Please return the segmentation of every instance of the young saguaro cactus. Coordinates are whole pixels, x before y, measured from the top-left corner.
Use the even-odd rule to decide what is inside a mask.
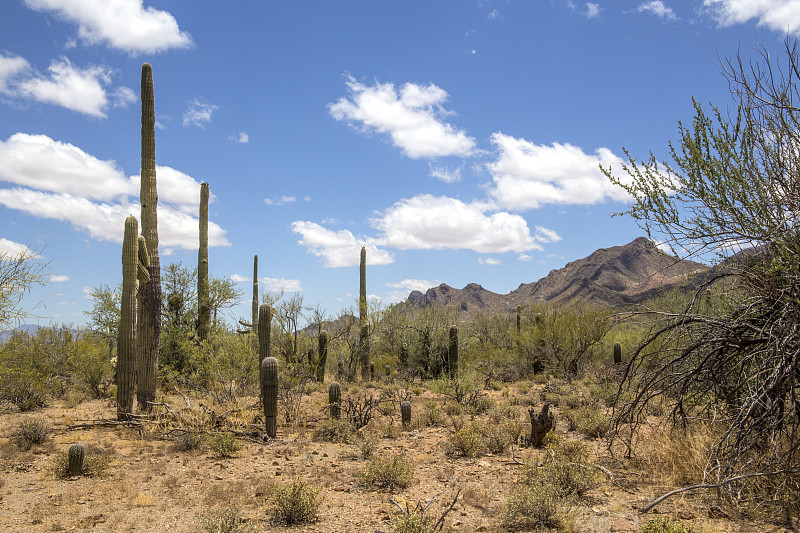
[[[613,360],[614,364],[621,364],[622,360],[622,350],[621,345],[619,342],[615,342],[613,346]]]
[[[68,455],[68,472],[69,476],[79,476],[83,474],[83,470],[85,454],[84,446],[80,444],[74,444],[69,448]]]
[[[401,403],[401,414],[402,426],[407,427],[411,422],[411,401],[406,400]]]
[[[155,145],[155,122],[152,66],[145,62],[142,66],[141,83],[141,100],[142,104],[141,123],[141,182],[140,186],[141,222],[141,232],[146,241],[150,262],[149,270],[150,280],[142,296],[140,319],[138,325],[138,331],[140,350],[140,359],[138,364],[137,397],[140,408],[148,410],[155,399],[157,383],[162,301],[158,247],[157,205],[158,199],[156,180]]]
[[[458,328],[456,325],[452,325],[449,330],[449,339],[448,362],[450,377],[455,378],[458,373]]]
[[[323,383],[324,381],[328,352],[328,340],[329,336],[327,330],[322,330],[319,335],[318,342],[318,355],[316,371],[316,379],[319,383]]]
[[[335,381],[330,383],[328,393],[328,399],[330,411],[330,415],[332,419],[339,419],[341,415],[341,391],[340,384]]]
[[[266,434],[271,438],[275,438],[277,431],[278,382],[278,360],[274,357],[266,357],[261,363],[260,371],[261,391],[265,423]]]
[[[125,223],[122,252],[122,288],[120,314],[120,321],[118,329],[117,388],[117,420],[127,420],[133,410],[133,400],[136,369],[136,325],[137,273],[139,263],[138,252],[138,222],[134,216],[128,216]]]
[[[209,303],[208,252],[208,219],[209,187],[208,183],[202,182],[200,189],[199,231],[198,266],[197,290],[198,304],[198,311],[197,334],[201,341],[207,341],[209,337],[210,333],[211,312]]]
[[[368,332],[369,334],[367,312],[366,285],[366,249],[362,246],[360,254],[360,279],[359,302],[359,324],[360,328],[359,335],[360,358],[362,379],[366,379],[369,371],[370,357],[370,350]]]

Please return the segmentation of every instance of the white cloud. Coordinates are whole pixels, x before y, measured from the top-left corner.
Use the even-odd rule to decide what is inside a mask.
[[[478,263],[481,264],[493,266],[498,266],[502,264],[502,261],[496,258],[484,258],[482,257],[478,259]]]
[[[248,282],[252,283],[252,277],[246,277],[238,274],[234,274],[230,276],[230,280],[236,283],[239,283]]]
[[[586,3],[586,8],[583,14],[588,18],[595,18],[599,16],[601,8],[600,8],[599,4],[593,3]]]
[[[520,254],[517,259],[521,262],[529,262],[533,260],[535,258],[531,255],[527,254]]]
[[[237,143],[244,144],[249,143],[249,134],[248,134],[244,132],[240,132],[237,136],[230,136],[229,139],[230,140]]]
[[[64,221],[100,240],[121,241],[125,218],[130,214],[139,217],[140,208],[138,204],[139,176],[126,177],[113,161],[101,161],[71,144],[56,141],[46,136],[17,133],[4,142],[0,141],[0,182],[12,183],[16,188],[0,188],[0,204],[38,217]],[[158,208],[160,245],[164,246],[166,254],[169,248],[196,249],[198,245],[197,227],[200,184],[190,176],[169,167],[157,166],[157,176],[160,201]],[[216,222],[209,222],[209,246],[229,246],[223,229]]]
[[[468,204],[454,198],[433,196],[425,194],[399,201],[372,221],[373,225],[382,232],[378,242],[383,245],[403,249],[469,249],[482,253],[500,253],[510,251],[520,252],[542,248],[531,235],[527,223],[521,216],[504,212],[487,213],[489,206],[475,202]]]
[[[422,292],[428,291],[426,290],[436,286],[441,282],[418,279],[406,279],[399,282],[387,282],[386,285],[391,288],[400,288],[408,290],[410,292],[416,290]]]
[[[188,108],[183,116],[183,126],[192,125],[204,129],[206,124],[208,124],[211,120],[213,112],[219,109],[215,104],[196,98],[188,104]]]
[[[360,252],[361,246],[366,246],[367,252],[367,263],[373,265],[383,265],[393,263],[394,259],[392,254],[377,247],[374,240],[364,239],[359,240],[348,230],[333,231],[310,221],[294,221],[292,225],[292,230],[301,236],[300,244],[307,247],[311,253],[324,259],[326,267],[342,267],[360,265]]]
[[[446,183],[454,183],[461,180],[461,168],[451,168],[446,166],[436,165],[431,163],[429,166],[429,175]]]
[[[274,198],[265,198],[264,203],[269,206],[279,206],[287,204],[297,202],[297,197],[293,196],[282,195],[282,196]]]
[[[651,13],[666,20],[673,21],[678,19],[673,10],[673,9],[667,6],[660,0],[652,0],[641,4],[637,7],[636,11],[640,13],[645,12]]]
[[[48,281],[56,283],[61,282],[65,282],[70,280],[69,276],[65,275],[51,275]]]
[[[394,145],[402,149],[407,156],[414,159],[447,156],[469,156],[474,152],[475,140],[453,126],[440,120],[446,113],[442,107],[448,96],[445,91],[433,84],[426,86],[408,83],[400,87],[399,94],[392,83],[381,84],[377,83],[371,87],[362,84],[349,77],[347,81],[351,99],[341,98],[335,103],[328,105],[329,112],[336,120],[345,121],[355,125],[360,125],[367,131],[389,134]]]
[[[300,279],[289,279],[277,278],[263,277],[259,279],[260,287],[262,287],[266,290],[273,292],[277,292],[281,291],[288,292],[299,292],[303,291]]]
[[[560,241],[562,238],[558,235],[556,231],[540,226],[535,226],[536,231],[536,235],[535,237],[538,242],[545,243],[551,243]]]
[[[21,253],[29,258],[41,258],[41,256],[33,251],[26,245],[15,242],[4,238],[0,238],[0,255],[7,254],[13,256],[19,256]]]
[[[53,12],[61,18],[78,25],[78,38],[89,44],[106,44],[134,55],[148,53],[162,52],[174,48],[183,49],[192,46],[191,36],[186,31],[181,31],[175,18],[168,12],[144,6],[142,0],[25,0],[26,5],[33,10]]]
[[[8,57],[0,55],[0,94],[13,98],[33,100],[63,107],[67,109],[99,118],[105,118],[108,107],[124,107],[136,100],[135,92],[126,87],[119,87],[109,95],[105,86],[111,83],[111,70],[105,67],[91,66],[83,69],[76,67],[65,57],[53,61],[48,68],[48,75],[44,76],[34,71],[26,60],[20,57]]]
[[[495,20],[504,21],[504,17],[503,16],[497,9],[493,9],[487,16],[488,20]]]
[[[578,147],[568,144],[537,145],[524,139],[519,139],[496,132],[491,138],[499,152],[497,159],[487,165],[495,183],[489,193],[501,207],[511,209],[532,209],[548,203],[567,204],[595,204],[606,200],[621,201],[628,199],[627,193],[621,188],[612,184],[600,170],[599,165],[621,170],[622,160],[606,148],[598,148],[594,154],[586,154]]]
[[[789,32],[797,35],[800,31],[800,0],[704,0],[703,4],[720,25],[726,27],[751,21],[756,20],[758,25],[783,33]]]

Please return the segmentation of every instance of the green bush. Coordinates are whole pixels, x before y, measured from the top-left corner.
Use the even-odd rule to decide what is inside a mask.
[[[253,530],[252,525],[247,523],[246,521],[239,517],[235,510],[227,507],[220,510],[210,512],[201,518],[201,526],[204,533],[249,533]]]
[[[698,533],[700,531],[680,520],[666,517],[655,517],[650,519],[640,527],[640,533]]]
[[[509,496],[501,513],[501,523],[508,531],[533,531],[564,530],[567,519],[565,503],[554,489],[544,484],[518,486]]]
[[[549,447],[551,455],[541,468],[534,464],[526,464],[521,470],[521,483],[528,485],[546,485],[552,488],[560,498],[580,499],[589,491],[599,486],[601,482],[601,473],[589,459],[589,455],[583,443],[575,441],[559,441]]]
[[[564,415],[569,422],[569,429],[572,431],[577,431],[583,435],[592,438],[603,437],[610,428],[610,419],[601,409],[594,405],[588,405],[574,409],[568,409],[564,411]]]
[[[483,456],[487,451],[487,446],[484,437],[477,424],[474,422],[468,425],[464,425],[454,430],[453,434],[450,435],[445,444],[447,453],[453,455],[458,455],[471,458]]]
[[[267,510],[271,517],[277,522],[288,525],[300,524],[311,522],[317,517],[318,511],[323,499],[318,489],[302,479],[295,479],[288,483],[280,483],[272,488],[268,497]]]
[[[14,439],[19,447],[24,450],[28,450],[35,445],[43,444],[48,438],[50,431],[50,424],[43,418],[27,418],[22,421],[18,427],[14,430],[13,435]]]
[[[236,440],[234,434],[228,431],[220,432],[208,440],[208,444],[215,456],[219,458],[226,458],[231,457],[234,453],[240,449],[240,445]]]
[[[359,476],[363,484],[368,488],[389,490],[404,489],[414,483],[413,467],[409,461],[400,455],[396,455],[390,458],[384,457],[373,457],[363,470],[359,471]]]
[[[343,419],[322,419],[313,430],[313,439],[319,441],[337,443],[350,443],[356,438],[356,432],[351,424],[347,421]]]
[[[94,477],[103,476],[108,468],[110,463],[110,459],[108,455],[100,450],[93,448],[86,448],[83,466],[83,476]],[[69,472],[69,459],[68,452],[60,451],[53,455],[45,469],[52,478],[59,479],[67,479],[70,477]]]

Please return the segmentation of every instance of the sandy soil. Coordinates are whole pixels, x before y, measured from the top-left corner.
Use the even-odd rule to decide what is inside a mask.
[[[360,532],[391,531],[387,521],[400,512],[390,499],[403,503],[427,499],[440,492],[430,511],[440,512],[460,487],[462,493],[454,509],[447,515],[446,524],[451,531],[476,532],[500,532],[499,513],[520,472],[511,452],[470,459],[446,454],[444,443],[453,430],[446,426],[400,431],[398,417],[378,416],[364,430],[382,435],[374,451],[375,455],[401,454],[413,462],[416,484],[395,494],[371,491],[360,486],[358,473],[368,462],[358,457],[358,446],[312,441],[311,434],[327,396],[321,391],[304,398],[305,427],[279,425],[277,440],[262,444],[239,438],[241,449],[230,458],[216,459],[207,446],[191,451],[179,451],[172,440],[163,437],[163,428],[97,427],[69,429],[76,424],[114,419],[115,410],[109,401],[91,400],[70,408],[60,404],[32,413],[6,412],[0,416],[0,530],[17,532],[86,531],[188,532],[201,530],[201,516],[222,506],[232,506],[259,531]],[[636,510],[668,489],[630,465],[611,460],[604,442],[587,440],[598,461],[614,475],[571,510],[579,532],[634,532],[650,515],[642,515]],[[319,487],[324,498],[317,522],[289,528],[271,523],[263,503],[271,485],[297,476]],[[703,532],[780,532],[789,530],[775,524],[761,523],[722,516],[713,501],[696,494],[669,499],[655,510],[683,519]],[[55,456],[74,443],[83,443],[90,452],[110,459],[103,476],[56,479],[50,473]],[[25,417],[45,417],[55,430],[45,443],[23,452],[15,445],[11,434]],[[545,450],[514,450],[515,457],[529,461],[544,460]],[[563,420],[556,429],[564,438],[577,439],[581,436],[569,433]],[[526,407],[515,406],[521,421],[527,421]],[[178,397],[167,400],[178,407],[184,401]],[[427,399],[443,399],[425,391]],[[255,406],[257,398],[244,401]],[[247,416],[258,417],[256,409]]]

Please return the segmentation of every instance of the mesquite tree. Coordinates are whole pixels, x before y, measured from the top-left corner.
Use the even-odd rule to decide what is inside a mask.
[[[154,98],[152,71],[151,65],[146,63],[142,65],[141,86],[141,100],[142,104],[141,125],[141,178],[140,191],[141,213],[141,232],[145,239],[150,258],[149,274],[150,280],[142,296],[140,319],[138,326],[139,342],[141,348],[138,366],[137,398],[140,408],[149,410],[149,403],[155,400],[157,380],[161,317],[161,293],[160,264],[158,252],[158,236],[157,209],[158,197],[156,183]]]
[[[622,389],[630,389],[632,394],[621,394],[613,416],[618,427],[643,418],[648,401],[661,396],[671,402],[673,418],[684,426],[699,418],[718,424],[719,438],[711,448],[704,479],[721,484],[732,497],[782,503],[785,510],[798,508],[797,473],[800,457],[800,277],[800,59],[796,42],[787,41],[785,61],[774,61],[764,48],[755,60],[745,61],[740,56],[723,64],[738,110],[726,112],[694,102],[694,118],[691,126],[679,125],[679,139],[670,145],[671,163],[659,163],[653,154],[642,163],[629,156],[625,179],[614,178],[609,168],[605,173],[634,197],[629,212],[643,228],[682,255],[717,252],[722,258],[749,247],[720,264],[682,310],[652,314],[661,322],[628,359]],[[756,494],[749,483],[752,475],[771,478],[756,485],[773,488],[769,495]],[[708,308],[708,298],[717,298],[721,304]]]

